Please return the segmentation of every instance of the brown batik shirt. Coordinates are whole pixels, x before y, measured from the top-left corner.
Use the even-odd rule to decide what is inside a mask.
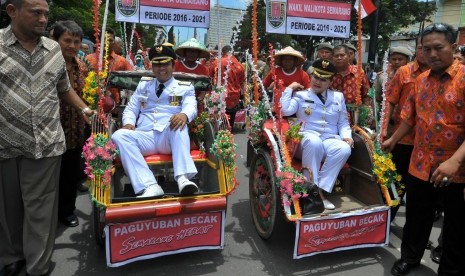
[[[45,37],[41,37],[32,53],[23,48],[13,33],[10,25],[7,28],[0,30],[0,161],[20,156],[37,159],[62,155],[65,150],[65,138],[60,121],[59,97],[67,93],[71,88],[64,61],[59,44]]]
[[[80,111],[77,110],[70,105],[63,101],[61,101],[60,104],[61,108],[60,109],[61,123],[65,134],[66,142],[66,146],[67,150],[73,149],[80,148],[84,145],[85,141],[85,133],[84,135],[85,124],[84,120]],[[74,58],[71,63],[67,70],[68,75],[71,85],[78,95],[78,96],[82,98],[82,88],[84,87],[85,77],[87,73],[87,68],[83,61],[79,60],[78,58]]]

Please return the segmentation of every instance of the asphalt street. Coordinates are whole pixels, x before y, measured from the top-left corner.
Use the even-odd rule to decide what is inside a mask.
[[[90,199],[88,193],[80,193],[77,202],[77,213],[81,224],[74,228],[67,228],[60,224],[57,235],[55,249],[52,259],[52,270],[50,275],[60,276],[65,275],[176,275],[322,275],[390,275],[391,266],[400,256],[400,239],[404,222],[404,207],[399,210],[397,217],[391,225],[390,245],[386,247],[368,248],[322,254],[297,260],[293,260],[294,232],[294,224],[282,221],[278,225],[270,240],[264,241],[257,235],[251,219],[248,196],[248,170],[245,166],[246,156],[246,133],[237,133],[234,138],[239,145],[238,152],[238,178],[240,185],[236,191],[229,197],[228,202],[225,235],[225,248],[221,250],[206,250],[161,257],[149,260],[135,262],[118,268],[108,268],[106,264],[105,249],[98,246],[93,239],[91,222],[92,218]],[[430,260],[430,251],[426,250],[420,267],[412,271],[409,275],[416,276],[436,275],[437,265]],[[430,239],[436,247],[442,218],[434,226]]]

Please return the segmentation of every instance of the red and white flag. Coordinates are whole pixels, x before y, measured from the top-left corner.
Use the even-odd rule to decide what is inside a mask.
[[[355,10],[358,12],[359,4],[360,1],[361,3],[361,17],[362,19],[369,15],[376,10],[376,6],[373,4],[372,0],[356,0],[355,4],[354,5]]]

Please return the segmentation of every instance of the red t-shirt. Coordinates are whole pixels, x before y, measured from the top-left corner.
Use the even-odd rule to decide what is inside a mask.
[[[307,73],[301,69],[300,68],[296,68],[296,69],[293,73],[289,74],[285,73],[282,69],[283,68],[279,67],[275,69],[276,80],[282,80],[283,82],[283,86],[286,87],[293,83],[294,82],[300,83],[306,89],[310,88],[311,84],[310,79]],[[263,83],[264,87],[267,88],[270,86],[273,81],[272,77],[272,73],[271,72],[264,78]]]
[[[175,72],[181,72],[190,73],[194,74],[201,75],[209,76],[209,71],[207,67],[205,65],[197,63],[195,67],[191,68],[192,67],[187,67],[185,63],[183,61],[177,60],[175,63]]]

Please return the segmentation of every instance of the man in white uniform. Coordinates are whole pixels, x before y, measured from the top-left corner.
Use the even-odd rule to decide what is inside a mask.
[[[163,45],[157,45],[150,49],[149,56],[155,78],[149,77],[142,78],[133,96],[123,113],[123,128],[115,132],[112,136],[113,142],[118,146],[123,166],[130,179],[135,193],[140,197],[162,196],[164,192],[157,182],[152,172],[144,160],[144,156],[155,154],[173,154],[174,176],[178,183],[179,192],[184,195],[195,194],[198,190],[197,184],[189,180],[198,172],[190,155],[190,140],[188,134],[187,124],[197,116],[197,105],[194,88],[189,82],[182,82],[173,78],[173,74],[176,56],[172,49]]]
[[[313,182],[319,186],[324,205],[326,209],[335,209],[334,205],[324,197],[323,190],[329,193],[331,192],[339,172],[351,154],[351,148],[353,145],[351,130],[348,119],[344,97],[342,93],[328,89],[336,69],[330,61],[318,59],[313,64],[313,71],[311,77],[311,88],[307,90],[302,90],[303,86],[295,82],[290,85],[285,89],[281,99],[282,111],[284,116],[289,116],[296,113],[297,117],[301,124],[300,133],[304,136],[301,142],[301,157],[303,168],[308,169],[303,172],[307,179],[311,180],[310,170],[313,176]],[[292,97],[293,91],[297,91],[293,97]]]

